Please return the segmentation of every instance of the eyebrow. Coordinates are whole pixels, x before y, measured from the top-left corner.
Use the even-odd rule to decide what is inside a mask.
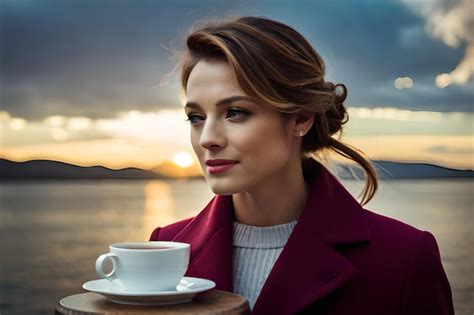
[[[241,100],[250,101],[255,103],[255,101],[253,98],[246,96],[230,96],[232,97],[225,98],[221,100],[218,101],[215,106],[217,107],[229,104],[230,103]],[[194,102],[187,102],[185,106],[185,108],[201,109],[201,107],[198,103]]]

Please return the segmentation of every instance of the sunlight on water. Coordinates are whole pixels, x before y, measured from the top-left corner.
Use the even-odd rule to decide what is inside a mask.
[[[154,230],[157,227],[166,225],[176,221],[176,206],[172,197],[171,188],[169,184],[163,181],[151,181],[145,184],[145,194],[144,223],[144,231],[143,239],[148,240],[150,236],[150,232]]]

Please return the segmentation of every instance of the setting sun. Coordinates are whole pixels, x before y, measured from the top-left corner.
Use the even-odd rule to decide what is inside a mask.
[[[190,166],[194,163],[192,155],[186,152],[181,152],[174,155],[172,161],[178,166],[184,168],[186,168]]]

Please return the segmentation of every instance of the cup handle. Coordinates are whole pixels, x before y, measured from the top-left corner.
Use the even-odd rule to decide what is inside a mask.
[[[118,277],[115,274],[117,256],[115,254],[111,253],[107,253],[100,256],[99,256],[97,260],[95,265],[97,274],[102,278],[112,281]],[[106,274],[103,270],[103,265],[106,259],[110,259],[113,265],[113,266],[112,270],[108,273]]]

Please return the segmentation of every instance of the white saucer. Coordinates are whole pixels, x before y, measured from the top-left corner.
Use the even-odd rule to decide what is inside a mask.
[[[164,305],[184,303],[192,301],[192,300],[197,293],[203,292],[211,289],[216,286],[215,282],[206,279],[190,277],[183,277],[176,288],[176,291],[139,292],[135,292],[127,291],[116,286],[106,279],[102,279],[89,281],[83,284],[83,289],[100,294],[112,301],[121,304],[144,305]]]

